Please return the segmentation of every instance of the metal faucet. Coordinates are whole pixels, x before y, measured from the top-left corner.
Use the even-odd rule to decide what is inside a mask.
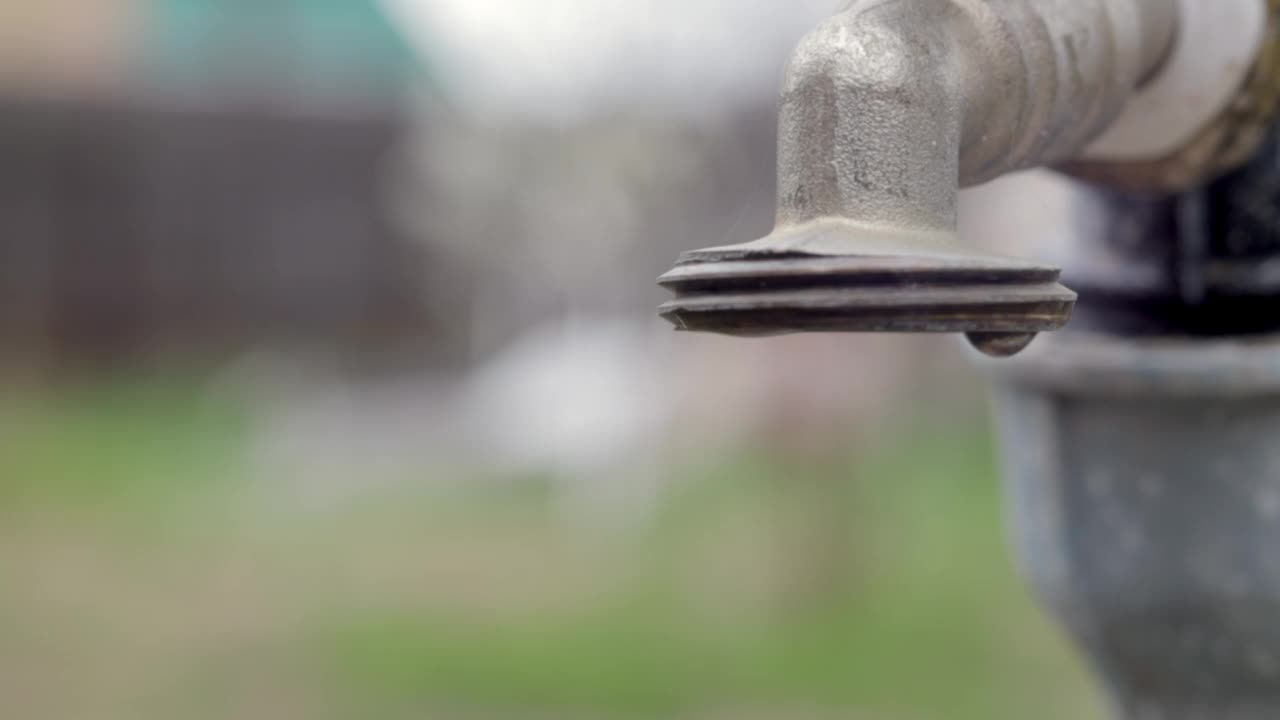
[[[770,236],[750,243],[688,252],[660,282],[676,293],[660,312],[680,329],[747,335],[816,331],[962,332],[988,356],[1018,355],[1041,332],[1068,327],[1014,359],[983,362],[993,373],[1012,539],[1024,574],[1100,675],[1115,715],[1130,720],[1271,720],[1280,713],[1280,308],[1280,0],[858,0],[804,39],[789,66],[781,101],[777,226]],[[1071,214],[1028,229],[1027,245],[1059,260],[1079,296],[1059,284],[1059,268],[973,251],[956,239],[958,189],[1043,164],[1094,184],[1072,184]],[[1066,235],[1066,243],[1040,249],[1040,236]]]
[[[680,329],[743,335],[763,335],[805,331],[963,332],[984,352],[1005,357],[1024,349],[1039,332],[1059,329],[1069,320],[1076,295],[1057,283],[1058,268],[976,251],[957,240],[957,191],[1013,171],[1075,159],[1119,116],[1126,102],[1167,57],[1178,26],[1178,0],[858,0],[807,35],[791,58],[782,92],[779,121],[777,225],[772,234],[750,243],[687,252],[659,282],[677,295],[659,311]]]

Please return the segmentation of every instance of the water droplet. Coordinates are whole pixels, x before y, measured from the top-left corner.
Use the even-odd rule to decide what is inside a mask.
[[[991,357],[1000,358],[1007,358],[1016,355],[1029,346],[1036,337],[1036,333],[1003,333],[971,332],[966,335],[969,342],[980,352]]]

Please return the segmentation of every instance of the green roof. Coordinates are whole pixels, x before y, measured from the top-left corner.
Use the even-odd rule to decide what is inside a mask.
[[[148,0],[142,56],[147,77],[178,82],[229,77],[268,82],[286,82],[294,89],[321,92],[352,87],[394,89],[424,74],[418,58],[374,0]]]

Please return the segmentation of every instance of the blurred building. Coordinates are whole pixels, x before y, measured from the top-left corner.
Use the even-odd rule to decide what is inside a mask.
[[[207,358],[262,340],[339,347],[420,342],[433,331],[424,277],[437,265],[395,227],[387,201],[394,160],[408,124],[406,98],[426,72],[373,0],[13,0],[0,11],[0,192],[0,343],[42,357],[74,362],[129,359],[161,353]]]

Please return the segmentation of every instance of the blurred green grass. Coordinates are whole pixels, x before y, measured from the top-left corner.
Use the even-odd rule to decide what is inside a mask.
[[[473,491],[439,490],[425,469],[418,484],[379,487],[340,506],[307,510],[270,500],[246,478],[246,450],[253,428],[236,408],[213,403],[192,385],[176,382],[90,384],[8,399],[0,453],[0,691],[29,717],[498,718],[866,718],[876,720],[979,720],[1098,717],[1079,667],[1012,574],[1002,537],[999,493],[987,435],[979,428],[915,424],[847,451],[794,454],[740,447],[669,462],[673,490],[651,524],[611,532],[566,526],[545,478],[489,480]]]
[[[172,512],[176,501],[192,500],[211,489],[220,495],[230,488],[210,487],[236,477],[235,467],[246,439],[246,418],[235,406],[211,399],[196,382],[179,377],[164,379],[131,377],[87,378],[39,389],[6,386],[0,410],[0,512],[11,512],[32,506],[77,508],[108,506],[133,513],[153,506],[162,512]]]

